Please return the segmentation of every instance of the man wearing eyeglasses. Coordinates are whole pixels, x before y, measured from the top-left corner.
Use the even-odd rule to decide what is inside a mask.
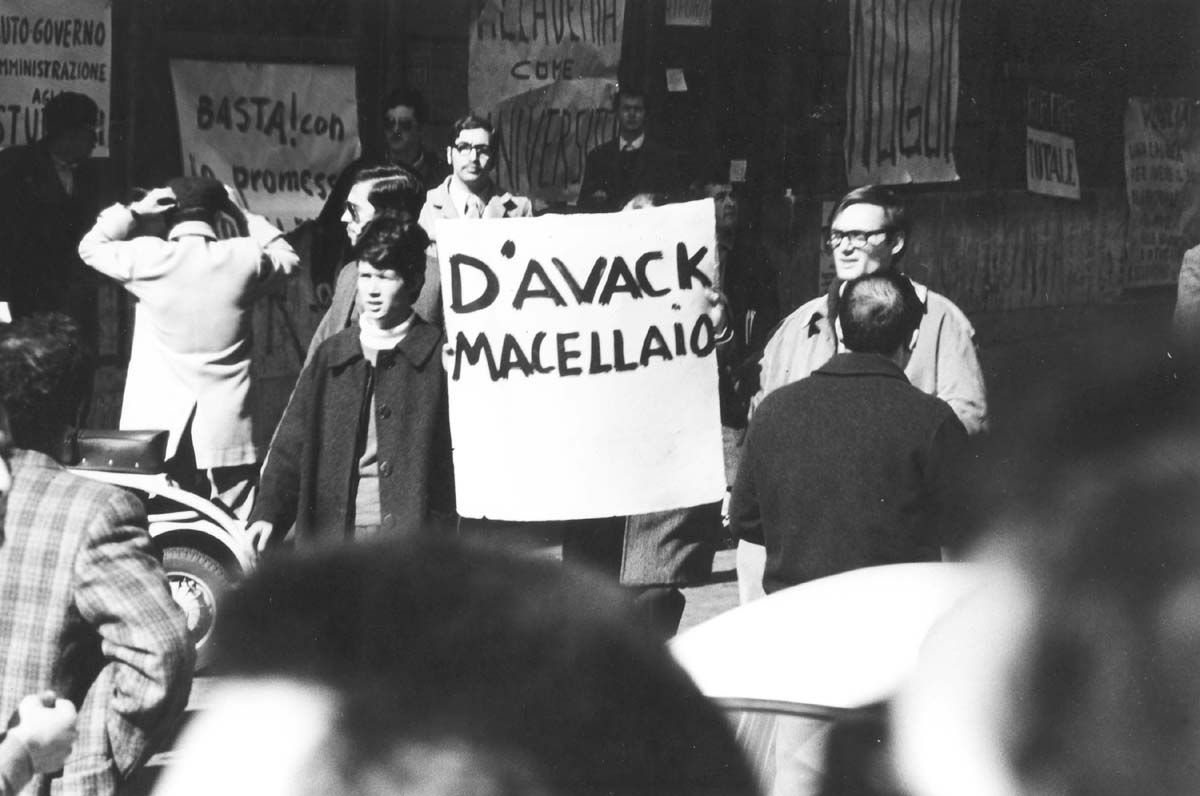
[[[430,315],[421,314],[432,323],[441,325],[441,286],[436,254],[437,222],[442,219],[463,218],[508,218],[533,216],[532,205],[528,198],[501,191],[495,183],[492,174],[495,165],[494,132],[489,121],[474,115],[469,115],[456,121],[453,127],[453,143],[446,149],[446,160],[451,168],[451,175],[428,192],[419,222],[434,243],[429,250],[430,261],[426,271],[426,281],[416,305],[419,313],[424,308]]]
[[[834,208],[825,242],[833,256],[837,275],[828,294],[811,300],[786,318],[766,345],[762,362],[761,387],[751,406],[757,406],[766,395],[784,385],[806,377],[844,348],[835,319],[842,283],[879,270],[903,270],[899,263],[906,247],[909,231],[903,206],[888,187],[866,186],[850,191]],[[986,391],[974,344],[974,330],[964,314],[949,299],[914,281],[913,285],[922,304],[923,314],[915,344],[907,350],[904,370],[911,383],[923,391],[947,401],[971,435],[987,430]]]

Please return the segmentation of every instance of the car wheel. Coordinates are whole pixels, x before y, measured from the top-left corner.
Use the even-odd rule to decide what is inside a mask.
[[[187,619],[188,632],[196,651],[196,670],[201,670],[211,663],[214,652],[211,639],[219,617],[223,598],[233,582],[224,567],[213,557],[194,549],[182,547],[168,547],[163,552],[163,564],[173,598],[183,611]]]

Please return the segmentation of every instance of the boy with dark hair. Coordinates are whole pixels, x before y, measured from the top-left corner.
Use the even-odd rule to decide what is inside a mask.
[[[303,370],[268,452],[259,496],[250,515],[251,531],[260,550],[277,543],[295,521],[297,543],[306,546],[335,543],[371,535],[404,536],[420,532],[434,516],[451,519],[454,509],[446,386],[441,354],[444,335],[413,311],[412,305],[422,286],[428,237],[415,222],[384,216],[369,223],[353,252],[358,276],[358,296],[362,311],[357,326],[346,328],[324,342]]]

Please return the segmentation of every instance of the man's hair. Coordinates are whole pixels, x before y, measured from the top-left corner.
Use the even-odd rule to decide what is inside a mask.
[[[352,250],[351,261],[365,262],[380,270],[391,269],[404,279],[406,286],[418,292],[423,284],[426,264],[426,249],[431,241],[421,225],[412,220],[400,218],[390,215],[384,215],[372,219],[364,228],[362,233]]]
[[[496,794],[750,794],[757,790],[727,723],[648,630],[637,623],[617,590],[593,576],[554,564],[475,549],[426,535],[399,543],[346,545],[295,558],[269,560],[234,593],[215,641],[221,650],[220,673],[238,676],[287,678],[332,689],[337,696],[339,725],[329,732],[333,748],[321,749],[318,762],[362,783],[372,771],[395,783],[398,772],[383,770],[405,752],[429,750],[415,761],[433,760],[435,752],[465,750],[465,762],[481,764]]]
[[[99,108],[90,97],[76,92],[61,92],[50,99],[43,107],[42,116],[45,139],[53,139],[74,128],[87,126],[96,127],[99,117]]]
[[[0,401],[8,411],[14,444],[18,447],[36,450],[55,457],[61,455],[65,431],[78,423],[80,411],[90,395],[94,366],[92,352],[85,343],[80,326],[68,316],[56,313],[35,315],[20,319],[10,325],[0,327]]]
[[[831,226],[840,213],[848,207],[857,204],[866,204],[878,206],[884,210],[885,222],[890,233],[898,232],[907,236],[910,231],[908,215],[903,204],[894,191],[888,187],[876,185],[867,185],[848,191],[834,207],[827,222]],[[894,261],[899,260],[907,247],[904,247],[892,257]]]
[[[452,125],[451,145],[456,140],[458,136],[463,130],[474,129],[482,129],[486,131],[491,138],[495,136],[494,128],[491,122],[484,118],[474,114],[469,114],[457,120]]]
[[[619,86],[612,99],[614,109],[619,108],[620,102],[623,97],[634,97],[642,99],[644,104],[647,102],[647,93],[644,89],[631,85],[629,86]]]
[[[413,218],[419,216],[425,200],[426,187],[418,174],[404,165],[395,164],[383,166],[371,166],[362,169],[355,174],[355,183],[370,182],[367,198],[378,214],[392,214],[409,213]]]
[[[422,95],[414,89],[401,87],[389,91],[381,103],[380,116],[384,118],[389,110],[398,106],[405,106],[411,108],[418,124],[424,124],[427,118],[427,105]]]
[[[702,169],[691,182],[689,187],[692,194],[697,197],[703,198],[708,187],[714,185],[729,185],[733,188],[733,183],[730,178],[729,161],[721,161],[708,165]]]
[[[167,185],[175,195],[176,203],[166,214],[166,222],[171,226],[188,221],[202,221],[208,223],[214,223],[218,213],[229,204],[229,199],[224,185],[214,178],[199,176],[180,176],[169,180]]]
[[[908,341],[912,333],[919,325],[923,308],[908,277],[891,271],[879,271],[846,282],[837,310],[845,346],[853,352],[874,353],[890,356]]]

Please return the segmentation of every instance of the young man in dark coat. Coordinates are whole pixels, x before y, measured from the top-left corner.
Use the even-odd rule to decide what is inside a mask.
[[[641,91],[625,88],[620,91],[615,101],[618,125],[618,136],[594,148],[587,155],[577,207],[588,212],[612,212],[622,209],[631,198],[642,193],[671,195],[681,188],[677,153],[647,136],[645,131],[646,111],[645,96]]]
[[[408,220],[382,216],[369,224],[354,250],[362,311],[357,326],[348,327],[324,342],[304,369],[270,447],[262,475],[260,492],[250,517],[250,529],[260,551],[278,541],[294,521],[297,545],[311,546],[376,535],[401,536],[416,534],[438,519],[453,520],[454,504],[446,384],[441,355],[443,334],[413,311],[412,304],[422,285],[428,239],[420,226]]]

